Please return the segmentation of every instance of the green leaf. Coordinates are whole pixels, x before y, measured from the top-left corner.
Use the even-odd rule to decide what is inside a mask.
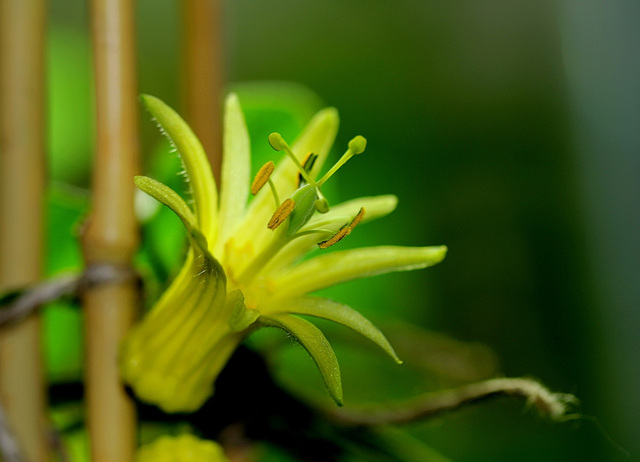
[[[285,308],[287,312],[298,314],[308,315],[325,319],[332,321],[350,328],[364,336],[375,343],[381,348],[399,364],[402,363],[383,333],[361,314],[349,306],[321,297],[305,297],[293,300],[284,304],[278,304]]]
[[[315,362],[326,385],[330,395],[337,404],[341,407],[343,400],[343,396],[341,379],[339,366],[334,351],[326,338],[319,329],[310,322],[296,316],[285,314],[270,314],[267,316],[260,316],[259,321],[264,325],[276,327],[280,328],[292,335],[294,339],[300,343],[310,355]]]

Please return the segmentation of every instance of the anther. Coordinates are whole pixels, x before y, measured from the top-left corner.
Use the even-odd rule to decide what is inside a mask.
[[[269,161],[261,167],[255,177],[251,186],[250,191],[252,195],[256,195],[263,187],[269,179],[275,168],[275,165],[273,161]]]
[[[295,202],[291,199],[287,198],[278,208],[274,213],[267,225],[268,229],[274,230],[277,228],[286,220],[293,210],[295,206]]]
[[[274,150],[279,151],[283,151],[287,154],[297,167],[300,173],[306,182],[315,186],[315,183],[303,166],[300,161],[287,143],[279,133],[275,132],[269,135],[268,139],[271,146]]]
[[[350,231],[361,222],[365,214],[365,209],[366,208],[362,207],[354,218],[349,224],[348,226],[350,230]]]
[[[319,249],[325,249],[335,244],[341,240],[345,237],[350,233],[348,226],[344,226],[335,234],[327,240],[318,243]]]
[[[309,152],[306,157],[302,163],[303,168],[309,175],[314,165],[319,155]],[[306,181],[300,172],[298,175],[298,188],[305,185]]]
[[[319,243],[318,244],[319,248],[325,249],[337,243],[345,237],[349,235],[354,228],[361,222],[363,218],[365,213],[365,209],[361,208],[356,216],[349,223],[345,225],[335,234],[328,239]]]

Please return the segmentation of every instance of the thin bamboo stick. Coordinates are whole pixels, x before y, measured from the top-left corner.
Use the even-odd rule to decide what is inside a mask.
[[[215,177],[219,182],[222,145],[221,103],[223,98],[222,6],[220,0],[183,0],[183,7],[182,78],[187,120],[202,143],[211,164]]]
[[[39,0],[0,0],[0,272],[0,287],[4,289],[32,284],[41,277],[43,245],[43,198],[45,183],[44,131],[44,51],[46,3]],[[47,461],[49,453],[45,428],[46,393],[40,345],[40,318],[33,314],[20,324],[0,330],[0,393],[13,429],[27,461],[36,462]]]
[[[138,166],[137,121],[137,104],[134,49],[134,3],[130,0],[92,0],[92,20],[96,105],[96,156],[94,166],[92,212],[83,236],[83,251],[89,270],[108,264],[127,272],[138,241],[138,235],[133,206],[134,185],[133,180]],[[86,365],[86,387],[87,415],[91,446],[92,462],[133,462],[136,440],[134,407],[120,380],[117,361],[120,341],[135,320],[139,292],[134,281],[100,286],[87,291],[83,298],[85,309]]]

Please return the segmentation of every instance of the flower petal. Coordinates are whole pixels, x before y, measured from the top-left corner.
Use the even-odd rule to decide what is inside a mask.
[[[254,309],[250,309],[246,307],[243,293],[239,290],[235,290],[227,295],[227,302],[231,307],[229,319],[229,326],[232,332],[239,332],[245,330],[255,322],[260,317],[260,312]]]
[[[168,207],[179,217],[189,234],[190,239],[195,241],[191,243],[198,245],[203,252],[207,250],[207,241],[197,228],[196,217],[182,198],[174,190],[160,182],[151,178],[144,176],[135,176],[134,181],[138,188],[164,205]]]
[[[141,99],[183,159],[187,175],[190,181],[194,196],[194,208],[200,229],[212,244],[215,240],[217,229],[217,193],[215,181],[208,161],[202,145],[186,122],[172,109],[158,98],[148,95],[142,95]]]
[[[366,210],[362,223],[365,223],[378,218],[383,217],[392,212],[397,206],[398,200],[395,195],[379,195],[381,196],[364,197],[351,200],[331,207],[328,213],[324,214],[317,214],[301,229],[304,230],[331,227],[333,223],[342,226],[352,219],[362,207]]]
[[[249,194],[250,170],[250,142],[245,120],[236,94],[231,94],[227,97],[225,105],[223,152],[221,171],[221,182],[219,218],[220,234],[214,254],[219,255],[223,250],[224,244],[233,233],[244,215],[246,205]]]
[[[367,319],[357,311],[348,306],[325,298],[317,297],[304,297],[292,300],[285,303],[279,303],[275,306],[290,313],[314,316],[332,321],[350,328],[371,340],[381,348],[398,363],[402,363],[392,347],[382,332]],[[263,311],[268,311],[268,308],[264,308]]]
[[[281,328],[293,336],[306,350],[315,362],[328,389],[330,395],[338,405],[342,405],[343,396],[340,371],[336,356],[328,341],[319,329],[310,322],[296,316],[285,314],[269,314],[271,315],[259,317],[259,322],[265,325]]]
[[[157,405],[167,412],[188,412],[197,410],[213,391],[213,381],[233,350],[242,339],[242,334],[231,334],[225,322],[219,326],[220,312],[225,309],[226,287],[224,274],[214,260],[190,253],[182,272],[143,320],[129,331],[121,347],[120,362],[121,376],[142,400]]]
[[[413,270],[423,268],[437,264],[444,258],[447,250],[446,246],[420,247],[407,247],[381,246],[330,253],[303,262],[291,270],[283,271],[281,275],[273,280],[273,294],[282,294],[288,298],[293,298],[347,281],[359,278],[372,276],[389,272]]]

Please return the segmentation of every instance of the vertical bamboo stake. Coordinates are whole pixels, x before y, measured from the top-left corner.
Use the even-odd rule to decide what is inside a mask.
[[[137,128],[137,103],[134,48],[134,3],[130,0],[92,0],[93,47],[96,97],[96,156],[94,166],[92,212],[83,236],[83,251],[89,271],[105,264],[129,272],[131,259],[137,246],[138,236],[133,206],[134,189],[133,178],[137,171],[138,161]],[[84,294],[86,353],[86,398],[88,409],[88,424],[91,444],[92,462],[133,462],[136,440],[134,407],[119,378],[118,353],[120,341],[135,319],[138,296],[135,281],[99,286],[88,291]]]
[[[218,0],[183,0],[183,35],[182,70],[183,88],[186,107],[186,119],[202,143],[213,169],[215,178],[220,181],[220,171],[222,144],[222,132],[221,107],[223,87],[222,2]]]
[[[0,252],[0,287],[4,289],[35,283],[41,277],[43,242],[43,197],[45,181],[44,132],[44,48],[46,3],[39,0],[0,0]],[[49,459],[45,425],[46,396],[40,344],[40,319],[34,314],[20,324],[0,330],[0,394],[7,411],[9,421],[28,462],[40,462]]]

